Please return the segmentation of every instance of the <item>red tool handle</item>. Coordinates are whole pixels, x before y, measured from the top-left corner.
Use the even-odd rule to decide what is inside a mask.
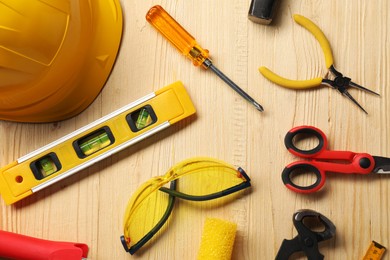
[[[0,257],[4,257],[12,259],[18,259],[22,260],[27,259],[39,259],[62,260],[79,260],[87,257],[88,251],[88,247],[86,244],[67,242],[61,242],[45,240],[17,234],[0,230]]]
[[[290,130],[285,137],[285,145],[289,152],[297,156],[309,159],[309,161],[297,161],[286,166],[282,173],[282,179],[284,184],[290,189],[296,192],[303,193],[311,193],[319,190],[324,185],[326,176],[325,173],[329,172],[345,174],[367,174],[371,173],[375,166],[375,161],[373,157],[366,153],[356,153],[348,151],[338,151],[328,150],[327,147],[328,142],[325,134],[319,129],[312,126],[298,126]],[[294,141],[299,134],[301,139],[312,137],[318,138],[318,145],[310,150],[302,150],[297,147]],[[301,174],[306,174],[308,173],[314,174],[316,178],[314,183],[307,186],[302,186],[293,182],[292,177]]]
[[[327,149],[328,143],[326,136],[321,130],[317,128],[312,126],[307,126],[305,125],[292,128],[286,135],[284,141],[285,145],[289,152],[299,157],[317,160],[330,160],[338,161],[353,162],[359,154],[365,155],[366,157],[367,154],[351,152],[352,151],[341,151],[329,150]],[[318,140],[318,145],[310,150],[302,150],[296,146],[295,138],[299,136],[298,139],[315,138]],[[368,173],[371,171],[364,171],[364,173]],[[345,171],[344,167],[340,172]],[[373,156],[367,155],[371,158]],[[369,160],[373,162],[372,158]]]

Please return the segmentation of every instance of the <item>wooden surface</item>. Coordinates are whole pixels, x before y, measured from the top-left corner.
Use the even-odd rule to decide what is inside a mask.
[[[293,127],[306,124],[320,127],[328,137],[330,149],[355,151],[390,157],[390,110],[389,106],[390,64],[389,54],[390,6],[388,0],[350,0],[342,1],[282,0],[273,23],[267,26],[253,23],[247,19],[250,1],[214,0],[191,0],[137,1],[122,1],[125,27],[121,49],[113,71],[101,94],[87,110],[72,119],[50,124],[31,124],[0,122],[0,165],[2,166],[103,116],[149,93],[178,80],[184,83],[197,109],[197,117],[179,123],[166,130],[12,206],[0,202],[0,229],[46,239],[84,242],[90,246],[89,259],[195,259],[199,248],[205,217],[216,217],[238,223],[238,228],[232,259],[274,259],[283,239],[290,239],[297,234],[292,223],[292,215],[297,210],[305,208],[316,210],[331,219],[337,228],[336,237],[321,246],[321,252],[329,259],[361,259],[372,239],[390,248],[390,177],[328,174],[327,183],[320,193],[308,195],[297,194],[284,187],[280,175],[285,165],[298,159],[286,151],[283,141],[286,132]],[[174,209],[174,219],[166,230],[149,247],[132,257],[123,250],[120,240],[123,216],[128,200],[137,187],[153,176],[164,174],[169,167],[180,161],[195,156],[210,156],[243,167],[252,179],[252,189],[237,200],[221,208],[196,208],[180,203]],[[264,65],[281,75],[293,79],[306,79],[326,74],[324,58],[319,44],[311,34],[292,20],[294,13],[302,14],[316,23],[328,38],[332,47],[336,68],[357,82],[381,94],[377,97],[351,88],[350,92],[369,113],[365,114],[338,92],[326,87],[303,91],[285,89],[269,82],[258,71],[258,67]],[[181,55],[146,22],[145,15],[149,8],[159,3],[196,38],[200,45],[209,50],[215,65],[264,106],[265,112],[261,114],[212,73],[195,67]],[[390,259],[388,252],[384,259]]]

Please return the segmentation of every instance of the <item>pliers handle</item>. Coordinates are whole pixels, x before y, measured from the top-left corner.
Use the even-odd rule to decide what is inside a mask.
[[[273,72],[267,68],[265,67],[260,67],[259,70],[264,77],[278,85],[291,89],[299,89],[297,90],[312,88],[320,86],[322,83],[322,77],[306,80],[293,80],[282,77]]]
[[[319,27],[310,20],[307,18],[303,16],[295,14],[293,17],[296,23],[300,25],[305,28],[314,35],[318,42],[319,42],[324,54],[326,66],[328,69],[332,66],[334,62],[333,60],[333,56],[329,41]]]
[[[333,56],[331,48],[328,40],[323,33],[319,27],[306,17],[296,14],[292,17],[295,21],[295,22],[302,26],[312,33],[319,42],[324,54],[326,66],[329,70],[333,64]],[[322,83],[323,78],[321,77],[316,78],[307,80],[292,80],[284,78],[276,74],[265,67],[260,67],[259,70],[264,77],[273,82],[281,86],[292,89],[301,89],[312,88],[320,86]]]
[[[318,87],[322,85],[326,85],[334,89],[336,89],[343,95],[349,99],[359,107],[363,111],[367,114],[367,112],[350,94],[346,89],[350,87],[356,88],[379,96],[379,94],[353,82],[352,82],[350,78],[346,77],[340,72],[335,70],[332,51],[329,42],[319,27],[307,18],[300,15],[294,15],[293,17],[296,23],[302,26],[312,33],[319,42],[324,54],[326,66],[329,69],[327,74],[324,78],[320,77],[307,80],[293,80],[284,78],[276,74],[265,67],[260,67],[259,70],[263,76],[272,82],[284,87],[292,89],[305,89]]]

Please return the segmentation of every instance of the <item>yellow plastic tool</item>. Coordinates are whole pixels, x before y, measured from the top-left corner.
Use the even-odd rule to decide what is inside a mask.
[[[225,75],[216,67],[213,64],[209,57],[209,51],[203,48],[196,42],[195,38],[191,35],[173,18],[160,6],[156,5],[151,8],[146,15],[146,20],[156,28],[170,43],[176,47],[178,51],[191,60],[195,66],[201,66],[205,69],[209,68],[216,74],[226,83],[246,100],[255,106],[258,111],[263,111],[263,107],[258,103],[237,85]]]
[[[93,164],[106,158],[150,136],[195,113],[195,109],[184,87],[181,82],[176,82],[131,103],[93,122],[88,125],[20,158],[16,161],[0,169],[0,193],[7,204],[11,204],[24,198],[88,167]]]
[[[259,70],[261,74],[269,80],[281,86],[292,89],[298,89],[298,90],[318,87],[323,84],[338,90],[342,94],[352,101],[361,109],[366,113],[367,113],[359,103],[351,96],[347,90],[348,87],[353,87],[379,96],[380,95],[370,90],[351,81],[351,79],[343,76],[343,74],[336,70],[333,64],[334,63],[332,51],[328,40],[319,27],[306,17],[295,14],[293,17],[295,22],[302,26],[312,33],[319,42],[324,54],[326,67],[329,69],[329,74],[332,75],[333,79],[319,77],[307,80],[292,80],[280,76],[265,67],[260,67]]]

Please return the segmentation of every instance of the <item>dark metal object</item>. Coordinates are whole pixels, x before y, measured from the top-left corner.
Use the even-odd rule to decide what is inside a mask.
[[[366,110],[353,98],[347,90],[348,87],[351,87],[362,90],[375,95],[380,96],[379,94],[353,82],[352,82],[350,78],[343,76],[343,74],[335,69],[333,65],[329,68],[329,72],[334,76],[334,79],[323,79],[322,82],[327,85],[333,88],[333,89],[337,89],[340,93],[349,99],[354,103],[363,111],[367,114],[368,114]]]
[[[249,102],[254,105],[257,110],[261,112],[265,111],[264,110],[263,107],[250,96],[222,72],[216,67],[213,65],[210,59],[206,59],[203,64],[203,65],[206,69],[209,68],[226,83],[241,96]]]
[[[254,22],[262,24],[270,24],[272,20],[275,13],[276,8],[278,4],[279,0],[252,0],[250,6],[248,14],[248,19],[249,19]]]
[[[291,255],[297,252],[303,251],[306,256],[308,260],[320,260],[325,258],[320,252],[318,248],[318,243],[332,238],[335,234],[336,228],[332,222],[327,218],[321,214],[312,210],[306,209],[295,212],[293,216],[293,223],[295,227],[298,232],[297,236],[290,240],[284,239],[276,257],[275,260],[288,260]],[[325,229],[320,232],[314,231],[304,224],[304,218],[313,218],[319,221],[323,225]]]
[[[377,156],[373,156],[375,163],[375,167],[373,171],[374,173],[381,174],[390,174],[390,158],[383,157]]]

